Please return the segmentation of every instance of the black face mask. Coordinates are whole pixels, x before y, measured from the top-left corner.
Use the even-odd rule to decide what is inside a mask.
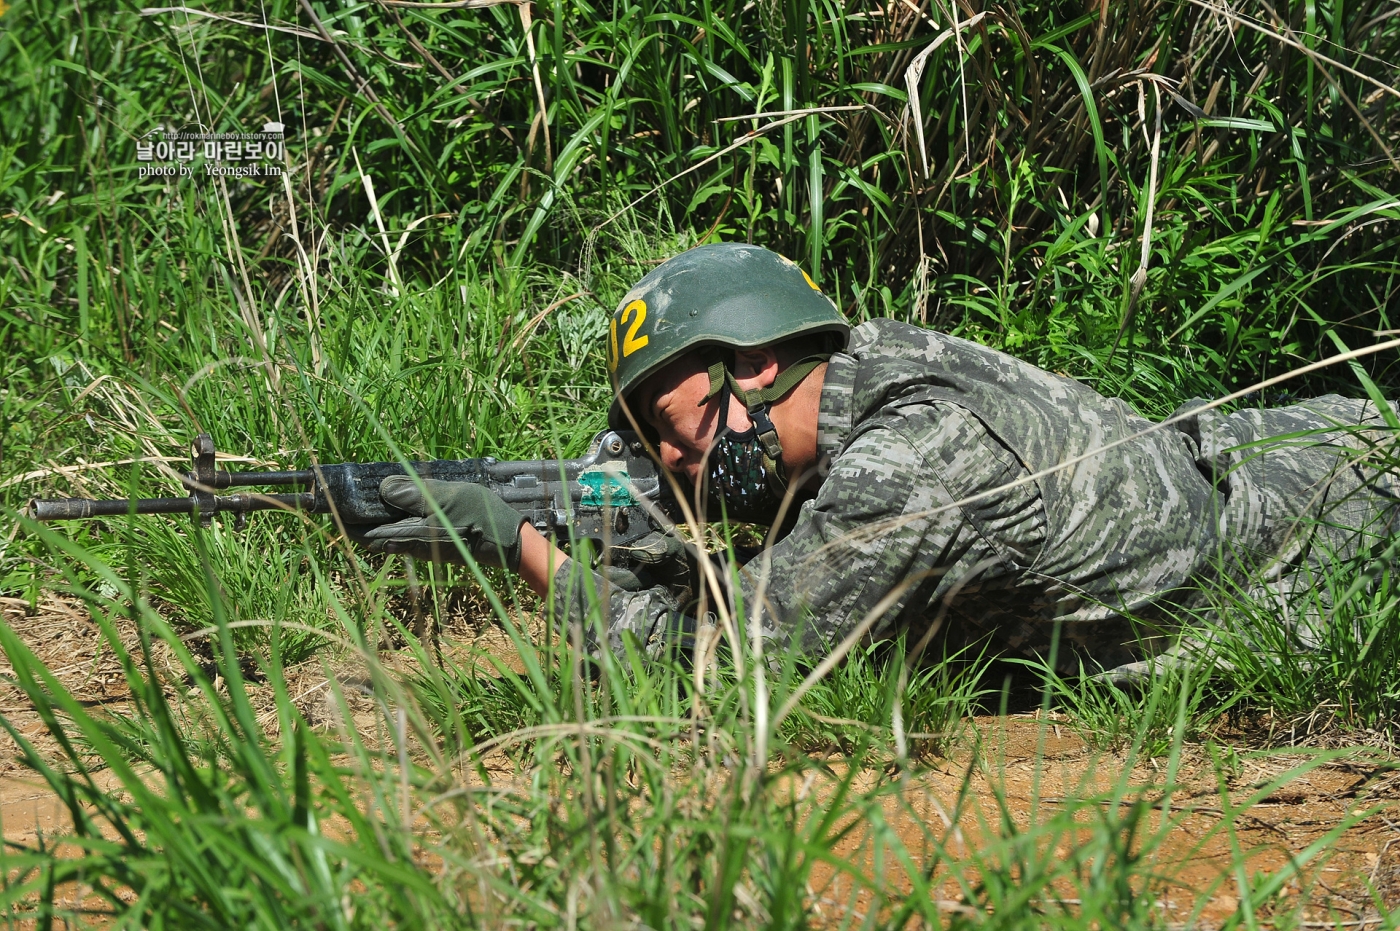
[[[722,512],[731,520],[770,525],[776,518],[787,489],[787,481],[780,460],[776,461],[766,453],[756,425],[741,433],[735,433],[726,426],[732,393],[725,387],[720,404],[718,436],[709,454],[708,476],[711,519],[718,518]]]

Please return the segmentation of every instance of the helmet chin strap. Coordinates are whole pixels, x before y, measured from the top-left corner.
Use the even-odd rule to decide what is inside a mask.
[[[812,371],[831,357],[829,353],[809,355],[784,369],[767,388],[746,391],[739,385],[731,366],[722,361],[716,362],[708,368],[709,388],[700,405],[707,403],[727,385],[732,395],[745,405],[747,414],[755,429],[757,438],[767,457],[772,460],[780,474],[784,472],[782,457],[783,450],[776,428],[768,413],[772,403],[787,395]],[[721,421],[727,421],[727,402],[721,408]]]

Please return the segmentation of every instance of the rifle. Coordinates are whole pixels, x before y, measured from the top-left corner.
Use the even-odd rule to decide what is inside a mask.
[[[585,456],[566,460],[501,461],[491,458],[407,462],[419,478],[485,484],[520,512],[539,531],[563,544],[584,539],[593,541],[596,550],[624,546],[669,525],[672,500],[654,462],[646,456],[643,442],[632,432],[607,430],[597,434]],[[413,516],[383,503],[378,488],[385,476],[408,474],[404,463],[392,462],[323,464],[299,471],[229,471],[216,469],[214,443],[208,434],[200,434],[193,443],[193,470],[180,478],[188,497],[101,500],[77,498],[31,500],[29,514],[40,521],[86,519],[129,514],[188,514],[207,527],[218,513],[234,513],[236,530],[242,528],[250,511],[281,510],[331,515],[350,532]],[[300,487],[307,490],[290,493],[215,494],[230,487]]]

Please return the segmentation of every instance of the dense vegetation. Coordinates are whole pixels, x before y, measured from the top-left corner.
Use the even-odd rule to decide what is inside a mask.
[[[1190,396],[1232,392],[1391,331],[1400,259],[1400,19],[1385,0],[1294,0],[1233,8],[1207,0],[985,4],[701,0],[531,3],[271,2],[171,8],[23,0],[0,10],[0,434],[0,594],[34,612],[79,606],[119,662],[129,701],[115,714],[84,704],[9,626],[0,625],[9,685],[40,710],[48,743],[35,747],[0,717],[72,813],[78,840],[5,850],[3,900],[14,920],[74,921],[89,907],[128,927],[441,927],[461,923],[805,926],[821,922],[806,886],[820,869],[839,873],[849,922],[1101,927],[1158,924],[1150,855],[1177,817],[1170,798],[1183,744],[1240,709],[1337,728],[1391,729],[1400,718],[1400,599],[1388,581],[1360,589],[1352,566],[1327,579],[1347,632],[1308,658],[1279,642],[1272,663],[1223,630],[1231,675],[1184,669],[1137,693],[1050,678],[1043,693],[1101,746],[1165,758],[1155,795],[1122,781],[1026,826],[1005,812],[970,853],[932,820],[916,839],[886,829],[920,755],[948,750],[970,708],[997,709],[999,681],[974,654],[910,671],[882,651],[860,651],[774,721],[804,674],[791,667],[759,687],[741,660],[701,682],[682,669],[610,665],[590,680],[568,642],[541,637],[535,604],[500,576],[358,556],[327,526],[280,515],[196,533],[185,521],[152,519],[39,529],[17,513],[34,493],[164,494],[194,432],[211,432],[220,450],[266,464],[482,454],[521,459],[579,452],[602,421],[605,314],[654,262],[705,239],[753,240],[798,259],[853,320],[889,315],[951,330],[1086,380],[1159,416]],[[246,180],[140,177],[136,145],[152,128],[244,133],[272,120],[287,125],[285,176]],[[421,645],[422,616],[460,619],[463,602],[473,623],[500,627],[509,652]],[[1396,386],[1393,352],[1283,386],[1292,393]],[[1290,870],[1250,879],[1233,877],[1245,925],[1278,896]],[[324,712],[288,690],[287,668],[325,663]],[[1265,609],[1222,591],[1234,618]],[[833,747],[845,756],[833,766],[805,754]]]

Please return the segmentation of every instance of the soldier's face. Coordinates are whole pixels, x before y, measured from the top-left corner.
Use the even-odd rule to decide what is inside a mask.
[[[693,485],[698,482],[703,461],[715,438],[720,401],[718,396],[705,401],[709,380],[707,369],[702,360],[693,355],[685,357],[645,381],[635,395],[635,415],[656,430],[659,437],[658,449],[662,465],[670,471],[684,474]],[[738,433],[750,427],[743,405],[731,403],[729,410],[729,426]]]

